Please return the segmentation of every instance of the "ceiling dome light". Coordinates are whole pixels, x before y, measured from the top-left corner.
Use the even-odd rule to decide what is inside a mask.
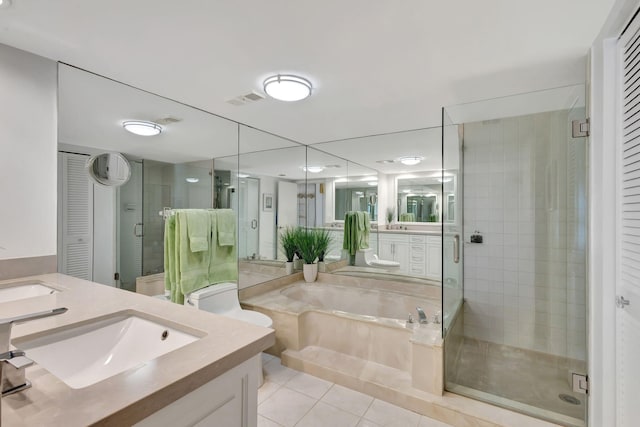
[[[199,178],[189,177],[191,178],[185,178],[186,182],[191,183],[195,183],[199,182]]]
[[[275,99],[288,102],[297,101],[304,99],[310,96],[312,91],[312,85],[307,79],[293,75],[278,74],[267,78],[263,83],[263,87],[266,94]]]
[[[407,157],[402,157],[397,160],[403,164],[409,166],[413,166],[419,164],[423,159],[423,157],[415,156],[405,156]]]
[[[122,124],[125,129],[130,132],[137,135],[144,136],[154,136],[160,134],[163,130],[161,126],[155,123],[146,121],[124,121]]]
[[[305,172],[316,173],[322,172],[324,169],[324,167],[320,166],[304,166],[303,169]]]

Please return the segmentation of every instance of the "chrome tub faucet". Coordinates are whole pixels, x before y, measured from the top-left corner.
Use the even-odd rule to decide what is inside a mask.
[[[416,309],[418,313],[419,319],[419,323],[422,324],[427,324],[428,322],[427,317],[424,311],[421,307],[416,307]]]

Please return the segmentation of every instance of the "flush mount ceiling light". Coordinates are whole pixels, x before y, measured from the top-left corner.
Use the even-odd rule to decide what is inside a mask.
[[[423,159],[423,157],[415,156],[405,156],[407,157],[402,157],[398,159],[398,161],[405,165],[409,166],[413,166],[419,164]]]
[[[156,123],[152,122],[144,121],[124,121],[122,124],[125,130],[137,135],[144,136],[154,136],[160,134],[163,130],[161,126]]]
[[[185,178],[186,182],[191,183],[195,183],[199,182],[199,178]]]
[[[306,172],[314,173],[318,173],[324,170],[324,167],[320,166],[303,166],[302,170],[303,169]]]
[[[266,78],[263,83],[263,87],[266,94],[275,99],[288,102],[298,101],[306,98],[310,96],[312,91],[312,85],[307,79],[293,75],[279,74]]]

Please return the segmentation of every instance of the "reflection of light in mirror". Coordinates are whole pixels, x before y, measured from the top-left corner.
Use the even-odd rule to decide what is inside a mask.
[[[238,173],[237,176],[239,178],[247,178],[251,175],[240,173]]]
[[[397,179],[410,179],[417,178],[418,176],[414,174],[402,174],[397,177]]]
[[[362,178],[361,181],[377,181],[377,176],[373,175],[375,176],[367,176]]]
[[[185,178],[186,182],[191,183],[195,183],[199,182],[199,178],[189,177],[190,178]]]
[[[368,185],[373,186],[377,186],[378,184],[378,182],[376,181],[372,181],[374,182],[368,182]]]
[[[325,169],[321,166],[303,166],[303,170],[307,172],[314,173],[318,173],[324,170]]]
[[[415,156],[406,156],[398,159],[398,161],[405,165],[409,166],[413,166],[418,164],[424,159],[423,157]]]
[[[436,178],[437,181],[443,183],[451,182],[453,178]]]
[[[406,189],[401,191],[404,193],[411,193],[411,190],[410,189]]]
[[[336,183],[344,183],[348,182],[348,179],[346,178],[340,178],[335,180]]]

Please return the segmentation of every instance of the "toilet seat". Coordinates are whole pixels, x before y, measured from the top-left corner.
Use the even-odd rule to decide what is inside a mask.
[[[219,314],[228,317],[247,322],[255,325],[264,327],[271,328],[273,323],[271,318],[262,313],[256,311],[246,310],[241,310],[239,311],[229,311],[222,313],[217,313]]]

